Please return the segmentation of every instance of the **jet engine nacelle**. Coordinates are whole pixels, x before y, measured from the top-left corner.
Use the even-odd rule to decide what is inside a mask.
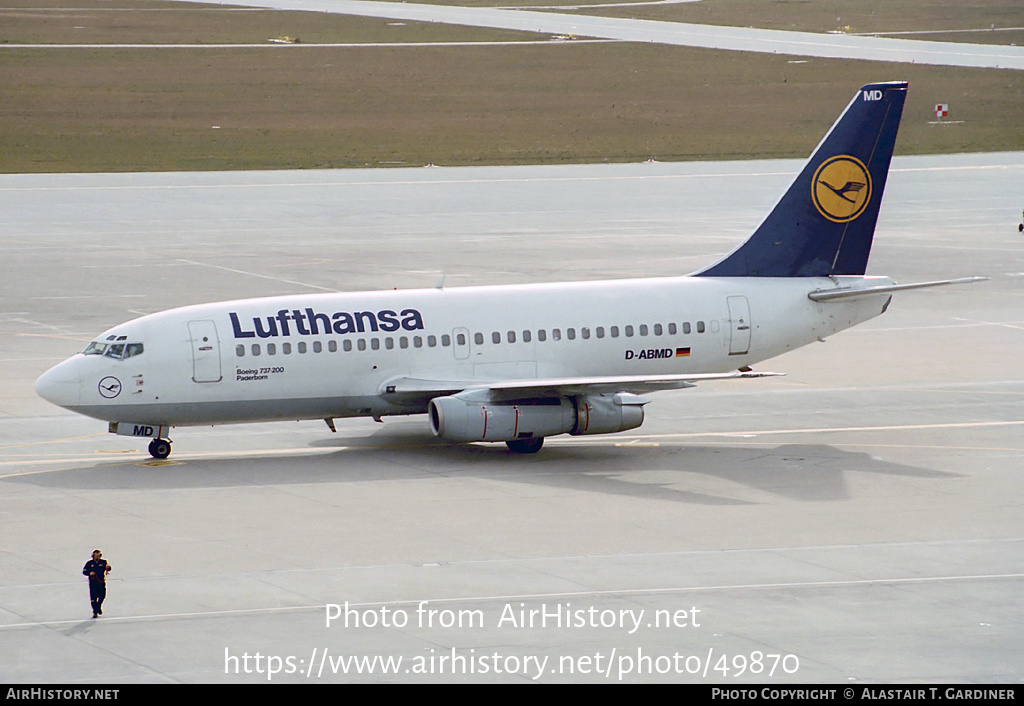
[[[477,400],[474,393],[435,398],[429,404],[429,415],[432,432],[438,437],[453,442],[489,441],[498,442],[537,438],[566,433],[576,435],[618,432],[639,427],[644,421],[643,406],[648,400],[626,393],[572,397],[557,397],[516,400]]]
[[[574,427],[569,433],[575,435],[613,433],[636,428],[642,425],[644,418],[644,406],[649,400],[627,393],[619,393],[612,395],[592,395],[573,398],[577,413],[577,419]]]

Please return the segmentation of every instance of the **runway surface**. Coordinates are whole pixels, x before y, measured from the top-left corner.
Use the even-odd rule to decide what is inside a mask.
[[[300,10],[528,31],[729,50],[817,57],[1024,70],[1024,47],[929,41],[760,29],[751,27],[731,27],[556,13],[504,8],[464,7],[362,0],[246,0],[245,6],[284,10]],[[181,0],[185,2],[205,2],[209,0]]]
[[[150,311],[217,299],[331,290],[458,285],[668,275],[690,272],[729,250],[757,225],[801,164],[795,161],[295,172],[0,176],[3,397],[0,401],[0,647],[3,681],[42,683],[385,681],[618,682],[1020,682],[1024,649],[1024,485],[1020,461],[1024,447],[1024,237],[1019,234],[1024,153],[895,158],[869,271],[906,282],[974,275],[993,277],[980,284],[899,294],[884,317],[759,366],[787,376],[654,394],[644,426],[630,433],[586,438],[552,437],[538,456],[513,456],[501,445],[443,445],[431,439],[426,419],[338,420],[338,434],[312,422],[176,430],[172,459],[154,463],[139,441],[107,435],[104,424],[61,412],[33,395],[34,377],[113,324]],[[104,617],[92,621],[82,566],[97,546],[113,566]]]

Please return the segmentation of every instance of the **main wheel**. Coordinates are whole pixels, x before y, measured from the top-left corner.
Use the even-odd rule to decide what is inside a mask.
[[[536,437],[538,438],[523,439],[504,442],[512,452],[519,453],[535,453],[539,451],[543,445],[544,437]]]
[[[155,438],[149,443],[149,452],[154,458],[161,459],[165,459],[170,455],[171,449],[171,442],[166,440]]]

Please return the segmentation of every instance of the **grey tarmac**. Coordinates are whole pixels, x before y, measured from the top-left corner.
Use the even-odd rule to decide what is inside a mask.
[[[512,456],[503,445],[445,445],[431,438],[426,419],[338,420],[338,434],[311,422],[175,430],[172,459],[157,463],[136,440],[106,434],[104,424],[61,412],[33,394],[34,377],[109,326],[139,314],[201,301],[317,291],[525,282],[680,274],[712,261],[752,230],[801,164],[795,161],[276,172],[0,176],[3,366],[0,376],[0,503],[5,539],[0,559],[0,643],[5,681],[27,683],[411,681],[788,683],[797,682],[1019,682],[1022,654],[1024,385],[1019,363],[1024,337],[1024,241],[1018,232],[1024,153],[895,158],[869,270],[908,282],[985,274],[990,282],[899,294],[881,318],[761,366],[787,376],[654,394],[643,428],[605,437],[554,437],[536,457]],[[92,620],[80,565],[95,546],[115,565],[102,618]],[[330,605],[351,607],[350,623],[325,621]]]

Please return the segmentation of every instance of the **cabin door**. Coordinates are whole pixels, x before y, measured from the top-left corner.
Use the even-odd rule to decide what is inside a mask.
[[[218,382],[222,379],[218,337],[214,321],[193,321],[188,323],[192,349],[194,369],[193,380],[198,383]]]
[[[749,305],[746,296],[732,296],[727,297],[730,319],[731,330],[729,355],[746,355],[749,351],[751,326]]]

